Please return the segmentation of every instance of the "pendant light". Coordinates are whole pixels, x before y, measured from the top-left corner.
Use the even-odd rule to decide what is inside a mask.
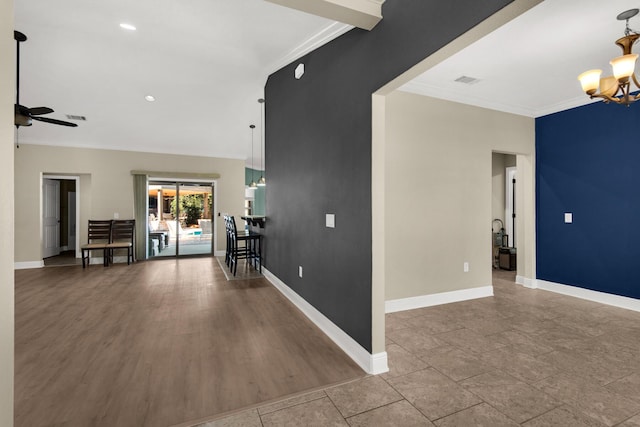
[[[589,70],[583,73],[578,77],[584,91],[591,99],[596,98],[603,98],[605,103],[613,102],[614,103],[628,106],[634,102],[640,100],[640,94],[635,93],[640,87],[640,83],[634,72],[636,62],[638,58],[638,54],[632,54],[632,45],[640,38],[640,33],[629,28],[629,19],[637,15],[639,11],[637,8],[628,10],[619,14],[616,19],[627,22],[623,37],[614,42],[622,49],[622,55],[609,61],[612,66],[613,76],[602,77],[602,70],[598,69]]]
[[[266,181],[264,177],[264,149],[263,151],[264,143],[264,135],[265,131],[264,126],[264,106],[265,100],[261,97],[258,101],[261,105],[261,168],[262,172],[257,184],[259,186],[266,186]]]
[[[254,175],[254,158],[253,154],[254,140],[254,133],[255,125],[252,124],[250,125],[251,131],[252,151],[251,158],[252,159],[251,164],[251,175],[252,179],[250,184],[249,187],[254,189],[257,188],[257,183],[255,182]]]

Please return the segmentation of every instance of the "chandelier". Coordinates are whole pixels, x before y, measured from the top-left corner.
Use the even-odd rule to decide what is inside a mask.
[[[633,102],[640,100],[640,93],[631,94],[640,89],[640,85],[634,72],[635,64],[639,54],[631,54],[633,45],[640,36],[638,32],[629,28],[629,19],[638,14],[639,9],[635,8],[621,13],[617,16],[617,20],[626,20],[625,36],[614,42],[623,50],[623,55],[610,61],[613,71],[613,76],[601,77],[602,70],[596,69],[587,71],[578,76],[584,92],[592,98],[603,98],[605,103],[612,102],[619,104],[628,106]],[[636,89],[632,90],[632,82]]]

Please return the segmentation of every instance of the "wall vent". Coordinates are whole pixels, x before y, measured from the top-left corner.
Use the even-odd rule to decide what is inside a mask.
[[[457,82],[471,85],[472,84],[478,83],[480,80],[476,78],[462,75],[464,76],[461,76],[454,80]]]
[[[77,115],[70,115],[68,114],[66,115],[67,119],[72,120],[82,121],[86,121],[86,117],[85,116]]]

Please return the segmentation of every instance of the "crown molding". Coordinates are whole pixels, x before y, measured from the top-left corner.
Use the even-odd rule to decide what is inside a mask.
[[[482,97],[477,97],[471,96],[467,93],[453,90],[417,81],[412,81],[402,86],[399,90],[406,92],[445,100],[459,103],[528,117],[535,118],[596,102],[584,96],[577,97],[554,104],[548,105],[541,109],[528,108],[521,105],[492,101]]]
[[[337,22],[334,22],[306,40],[273,63],[267,68],[267,75],[271,74],[331,41],[339,37],[354,28],[353,26]]]

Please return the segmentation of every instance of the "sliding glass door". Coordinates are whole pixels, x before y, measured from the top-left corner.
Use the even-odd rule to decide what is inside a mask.
[[[160,257],[171,257],[189,255],[203,255],[212,254],[214,238],[213,227],[213,186],[209,183],[156,181],[149,181],[149,207],[148,226],[149,230],[148,249],[149,258]]]

